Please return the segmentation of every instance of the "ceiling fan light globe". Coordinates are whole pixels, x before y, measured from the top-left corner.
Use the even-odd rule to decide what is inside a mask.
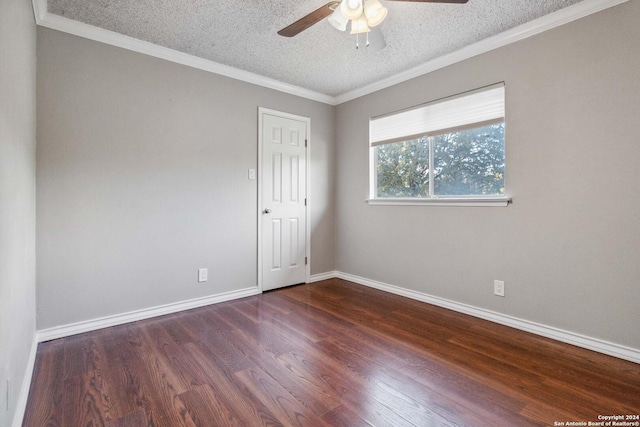
[[[365,0],[364,7],[364,14],[368,22],[369,27],[374,27],[378,25],[383,22],[387,15],[388,11],[378,0]]]
[[[334,12],[328,17],[328,22],[335,28],[340,31],[345,31],[350,20],[344,16],[341,11],[339,7],[334,10]]]
[[[363,14],[361,17],[357,19],[351,20],[351,30],[350,34],[358,34],[367,33],[371,30],[370,29],[365,16]]]
[[[359,18],[363,13],[363,7],[362,0],[342,0],[339,8],[345,17],[350,20],[354,20]]]

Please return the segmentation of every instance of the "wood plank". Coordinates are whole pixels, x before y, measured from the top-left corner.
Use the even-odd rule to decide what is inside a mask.
[[[241,371],[235,374],[252,393],[259,400],[273,411],[274,415],[281,421],[288,425],[296,426],[323,427],[331,427],[312,411],[308,411],[305,406],[292,395],[288,390],[283,387],[273,378],[259,368],[257,369],[249,369]]]
[[[180,395],[185,407],[188,412],[190,417],[194,420],[195,425],[203,427],[213,425],[220,427],[243,427],[241,421],[224,401],[218,398],[211,386],[205,384],[194,388]]]
[[[143,410],[140,410],[135,412],[128,414],[124,416],[107,422],[105,427],[148,427],[148,422]]]
[[[372,427],[373,425],[365,421],[359,416],[344,405],[340,405],[324,415],[323,419],[328,422],[331,426],[338,427]]]
[[[228,418],[238,419],[240,424],[244,426],[263,425],[279,425],[280,423],[271,410],[263,404],[235,377],[233,372],[227,369],[214,354],[210,353],[205,347],[194,344],[187,344],[186,346],[196,366],[198,366],[202,374],[208,378],[208,384],[213,391],[215,397],[229,413]]]
[[[234,348],[230,351],[235,354],[234,359],[243,358],[243,369],[260,369],[275,379],[295,398],[303,405],[317,414],[323,414],[339,404],[339,399],[321,386],[323,384],[314,378],[308,378],[309,371],[303,370],[297,370],[281,358],[255,346],[251,339],[245,335],[234,331],[219,330],[215,332],[220,335],[220,344],[212,348],[209,343],[204,345],[208,350],[217,355],[222,354],[224,358],[230,347]],[[296,340],[297,345],[305,348],[309,347],[304,340]],[[238,363],[231,363],[234,368]],[[231,369],[235,372],[239,371]]]

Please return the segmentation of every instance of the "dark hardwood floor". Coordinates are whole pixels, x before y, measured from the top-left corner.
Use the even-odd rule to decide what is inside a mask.
[[[640,415],[640,365],[610,357],[337,279],[278,290],[256,296],[43,343],[39,346],[24,426],[65,426],[289,426],[538,426],[580,421],[598,422],[598,415]]]

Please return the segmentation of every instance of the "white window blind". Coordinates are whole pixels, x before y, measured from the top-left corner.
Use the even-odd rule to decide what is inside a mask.
[[[393,114],[378,117],[370,119],[370,140],[371,146],[377,146],[405,140],[409,140],[425,136],[441,134],[492,123],[504,120],[505,111],[504,102],[504,83],[495,85],[429,103]]]

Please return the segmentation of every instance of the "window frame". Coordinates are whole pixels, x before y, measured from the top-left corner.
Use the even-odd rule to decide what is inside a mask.
[[[481,93],[494,89],[501,88],[504,95],[505,87],[504,82],[501,82],[430,102],[392,113],[381,116],[369,118],[369,198],[365,201],[371,205],[388,205],[411,206],[427,205],[436,206],[508,206],[512,200],[507,196],[505,176],[505,195],[470,195],[466,196],[454,195],[434,195],[434,180],[429,177],[429,197],[410,197],[398,198],[377,196],[377,175],[376,148],[387,143],[406,141],[418,138],[429,138],[429,172],[433,171],[434,167],[433,148],[433,137],[453,132],[465,128],[473,128],[485,126],[492,123],[506,123],[506,114],[502,110],[502,117],[488,120],[472,121],[455,128],[432,129],[422,134],[411,133],[404,136],[395,136],[386,142],[372,141],[372,121],[391,117],[405,113],[411,114],[415,110],[428,108],[453,100],[457,100],[474,94]],[[505,102],[503,97],[502,109]],[[506,157],[506,145],[505,147],[505,159]]]

